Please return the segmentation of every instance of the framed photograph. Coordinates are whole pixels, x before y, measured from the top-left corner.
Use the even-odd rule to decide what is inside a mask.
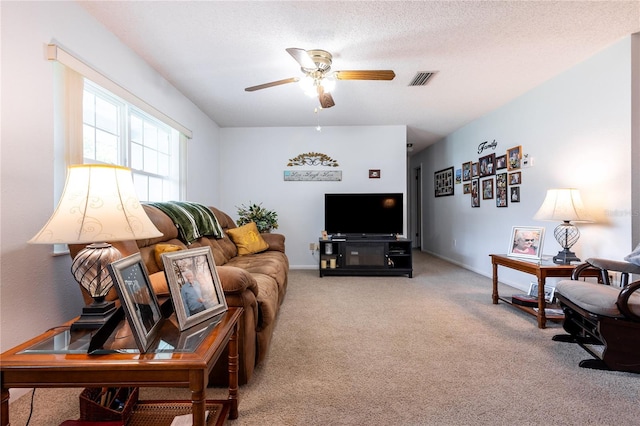
[[[160,328],[162,317],[159,305],[151,284],[147,270],[139,252],[118,260],[108,265],[109,271],[113,280],[116,284],[116,289],[136,343],[141,353],[145,353],[153,342]]]
[[[462,170],[460,169],[456,169],[455,174],[455,182],[456,184],[460,184],[462,181]]]
[[[499,170],[507,168],[507,164],[506,155],[500,155],[502,156],[497,156],[495,160],[496,162],[496,170]]]
[[[515,172],[509,173],[509,185],[517,185],[521,184],[521,172],[519,171],[517,172]]]
[[[447,196],[454,195],[454,166],[435,172],[434,175],[435,197]]]
[[[507,168],[509,171],[519,169],[521,168],[522,150],[521,146],[517,146],[507,150]]]
[[[513,204],[514,203],[520,202],[520,186],[510,187],[510,200]]]
[[[372,179],[379,179],[381,176],[381,170],[379,169],[370,169],[369,172],[369,178]]]
[[[506,187],[501,187],[497,186],[496,189],[496,207],[508,207],[507,195],[507,191]]]
[[[463,194],[470,194],[471,192],[471,185],[470,183],[466,183],[464,184],[463,185]]]
[[[546,303],[553,303],[555,296],[555,287],[545,284],[544,289],[544,295]],[[538,283],[532,281],[529,288],[528,295],[534,297],[538,298]]]
[[[192,249],[163,253],[162,258],[164,269],[178,322],[181,331],[200,323],[228,310],[226,301],[220,280],[218,276],[210,247],[202,247]]]
[[[493,199],[494,195],[493,182],[494,184],[493,178],[489,178],[491,179],[486,179],[482,180],[482,198],[485,199]]]
[[[470,181],[472,177],[471,173],[471,169],[472,163],[470,162],[466,162],[462,164],[462,180],[465,181]]]
[[[490,154],[479,159],[479,169],[480,177],[489,176],[495,174],[495,154]]]
[[[515,226],[512,229],[507,255],[514,257],[536,259],[540,260],[542,253],[542,247],[544,239],[544,234],[545,228],[541,227]]]
[[[479,171],[478,162],[475,162],[471,164],[471,172],[472,178],[478,177],[479,175]]]
[[[480,207],[479,183],[479,179],[473,179],[471,183],[471,207]]]

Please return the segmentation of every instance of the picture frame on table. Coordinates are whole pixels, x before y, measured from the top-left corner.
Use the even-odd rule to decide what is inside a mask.
[[[544,295],[546,303],[553,303],[555,296],[555,287],[550,285],[545,284],[544,289]],[[534,282],[531,282],[528,292],[528,295],[534,297],[538,298],[538,283]]]
[[[177,320],[181,331],[212,318],[228,310],[227,304],[210,247],[200,247],[185,250],[163,253],[162,260]]]
[[[107,266],[113,281],[137,346],[141,353],[147,352],[157,335],[162,323],[162,316],[159,304],[150,281],[149,274],[139,252],[113,262]]]
[[[542,256],[542,248],[544,240],[545,227],[519,226],[513,226],[512,229],[507,254],[508,256],[520,258],[540,260]]]

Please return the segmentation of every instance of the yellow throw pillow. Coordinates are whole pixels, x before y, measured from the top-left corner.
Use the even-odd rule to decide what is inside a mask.
[[[154,249],[155,260],[158,267],[162,272],[164,269],[164,265],[162,259],[162,254],[164,253],[173,252],[177,251],[182,250],[182,247],[174,244],[158,243]]]
[[[263,239],[259,232],[255,223],[251,222],[236,228],[228,229],[227,233],[232,241],[234,242],[237,247],[239,256],[261,252],[267,250],[269,247],[268,243]]]

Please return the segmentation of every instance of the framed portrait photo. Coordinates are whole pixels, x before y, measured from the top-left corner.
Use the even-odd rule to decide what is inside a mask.
[[[496,170],[495,163],[495,158],[496,160],[495,154],[490,154],[479,159],[479,169],[480,177],[494,175]]]
[[[488,199],[493,199],[494,195],[494,181],[491,177],[490,179],[486,179],[482,180],[482,198],[483,200]]]
[[[505,155],[501,155],[496,157],[495,162],[496,160],[496,170],[499,170],[507,168],[507,166],[506,153]]]
[[[522,146],[517,146],[511,148],[507,150],[507,168],[509,171],[519,169],[521,168],[522,150]]]
[[[472,177],[471,170],[472,163],[470,162],[466,162],[462,164],[462,180],[465,181],[470,181]]]
[[[479,179],[472,179],[471,184],[471,207],[475,208],[480,207],[480,196]]]
[[[118,260],[108,265],[109,271],[116,286],[115,286],[137,346],[141,353],[145,353],[154,341],[162,322],[162,317],[158,301],[152,287],[147,270],[139,252]]]
[[[210,247],[201,247],[192,249],[163,253],[162,259],[167,280],[180,330],[184,330],[229,310],[226,301],[220,280],[218,276]]]
[[[544,240],[544,234],[545,228],[541,227],[515,226],[512,229],[507,255],[513,257],[535,259],[539,260],[542,255],[542,248]]]

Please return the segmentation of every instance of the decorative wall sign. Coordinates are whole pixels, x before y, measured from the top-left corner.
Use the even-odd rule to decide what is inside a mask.
[[[301,154],[290,160],[286,167],[301,166],[316,166],[337,167],[339,166],[337,162],[325,154],[312,152]]]
[[[342,172],[334,170],[330,171],[322,170],[291,171],[290,171],[286,170],[288,171],[284,171],[284,181],[342,181]]]
[[[434,173],[434,178],[435,196],[437,197],[454,195],[454,166],[441,170]]]

